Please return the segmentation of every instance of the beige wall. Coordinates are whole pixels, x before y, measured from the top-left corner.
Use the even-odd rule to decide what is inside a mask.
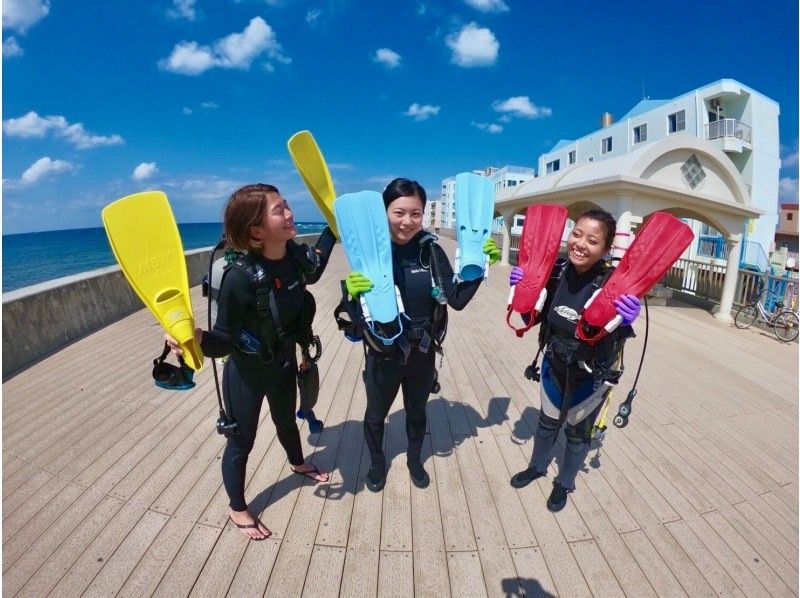
[[[798,210],[796,207],[790,208],[781,207],[780,210],[778,227],[776,233],[784,235],[798,235]]]

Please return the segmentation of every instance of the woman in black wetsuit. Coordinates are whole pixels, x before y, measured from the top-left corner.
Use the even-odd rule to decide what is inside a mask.
[[[196,338],[206,356],[221,357],[230,354],[223,371],[223,396],[227,415],[238,422],[238,433],[229,435],[222,459],[222,478],[230,503],[230,519],[249,538],[261,541],[272,534],[257,517],[248,511],[244,495],[246,464],[255,439],[260,410],[265,395],[279,441],[285,450],[293,472],[319,482],[326,482],[329,474],[305,462],[295,418],[297,390],[295,344],[306,326],[311,329],[304,315],[313,299],[304,287],[319,279],[325,269],[335,238],[328,227],[324,230],[314,251],[292,241],[297,234],[291,210],[274,185],[254,184],[239,189],[230,198],[225,209],[224,226],[227,245],[244,254],[226,269],[219,291],[217,318],[212,331],[196,330]],[[257,309],[257,288],[265,306],[273,296],[275,309]],[[175,353],[181,354],[174,339],[166,338]],[[276,311],[280,323],[274,322]]]
[[[540,343],[544,342],[544,358],[542,362],[540,386],[541,407],[538,425],[535,435],[531,465],[511,478],[511,485],[520,488],[545,475],[557,437],[559,426],[564,422],[567,441],[565,453],[547,503],[548,510],[559,511],[566,505],[568,493],[574,491],[577,474],[582,467],[589,451],[592,430],[610,387],[603,382],[619,377],[617,361],[626,338],[633,336],[631,324],[639,314],[640,304],[637,296],[623,295],[615,301],[616,311],[623,317],[622,325],[604,338],[594,348],[576,339],[575,330],[582,309],[594,291],[603,284],[612,270],[601,258],[610,251],[617,223],[609,213],[599,209],[586,212],[579,217],[567,241],[568,259],[556,264],[550,277],[547,300],[540,314]],[[524,275],[523,269],[515,266],[510,273],[510,284],[515,285]],[[590,373],[582,364],[589,366]]]
[[[426,428],[426,403],[436,381],[435,354],[440,351],[447,323],[447,305],[457,310],[463,309],[476,292],[481,280],[455,283],[453,270],[443,250],[435,242],[435,236],[422,230],[422,220],[426,197],[425,189],[415,181],[399,178],[392,181],[383,192],[392,242],[392,256],[394,280],[400,291],[406,315],[411,319],[406,323],[403,339],[380,351],[370,344],[367,350],[364,377],[367,399],[364,426],[365,437],[371,456],[371,466],[365,482],[370,491],[379,492],[385,484],[385,456],[382,449],[385,420],[398,391],[402,386],[408,443],[407,464],[412,482],[419,488],[425,488],[431,481],[421,462],[421,450]],[[354,300],[373,285],[362,273],[351,272],[345,282],[348,293]],[[432,264],[441,287],[446,305],[437,301],[432,294]],[[499,259],[499,249],[490,238],[483,247],[493,263]],[[406,345],[406,353],[399,346]]]

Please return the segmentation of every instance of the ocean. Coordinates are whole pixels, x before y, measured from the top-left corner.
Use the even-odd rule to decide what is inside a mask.
[[[77,229],[6,235],[2,237],[3,254],[2,263],[2,292],[6,292],[54,279],[116,264],[104,228]],[[185,250],[214,246],[221,237],[222,223],[190,223],[178,225]],[[298,223],[296,224],[299,235],[319,232],[325,227],[324,223]]]

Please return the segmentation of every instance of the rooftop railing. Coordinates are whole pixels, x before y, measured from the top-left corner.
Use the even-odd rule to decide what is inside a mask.
[[[726,118],[709,123],[705,125],[705,138],[709,140],[729,137],[738,139],[750,143],[751,141],[751,127],[735,119],[730,118]]]

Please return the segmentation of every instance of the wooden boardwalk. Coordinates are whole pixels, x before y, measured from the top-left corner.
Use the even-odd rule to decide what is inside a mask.
[[[798,596],[798,344],[783,345],[766,331],[735,329],[686,304],[652,308],[649,346],[630,425],[621,430],[611,427],[562,512],[553,515],[544,506],[553,475],[515,491],[507,480],[527,463],[538,414],[538,389],[521,375],[535,351],[535,332],[519,341],[503,323],[508,270],[498,266],[464,312],[453,312],[440,377],[442,392],[429,400],[429,430],[422,453],[433,483],[424,491],[410,484],[404,460],[405,436],[401,398],[396,401],[388,420],[386,448],[391,465],[385,490],[375,495],[363,487],[369,460],[361,427],[366,398],[360,374],[364,362],[360,346],[342,339],[330,317],[347,266],[339,247],[324,278],[313,288],[319,305],[316,328],[326,346],[320,364],[322,387],[317,412],[327,427],[315,437],[300,428],[305,450],[315,464],[334,471],[330,484],[314,485],[291,472],[266,410],[248,466],[247,496],[274,535],[264,542],[250,542],[229,523],[219,461],[225,440],[214,431],[217,409],[210,366],[196,376],[197,387],[189,392],[161,391],[150,382],[150,363],[161,348],[161,333],[145,309],[66,348],[3,383],[2,583],[4,596],[359,596]],[[630,388],[642,348],[644,325],[626,350],[627,373],[615,395],[612,412]],[[194,288],[198,319],[205,320],[206,307]]]

